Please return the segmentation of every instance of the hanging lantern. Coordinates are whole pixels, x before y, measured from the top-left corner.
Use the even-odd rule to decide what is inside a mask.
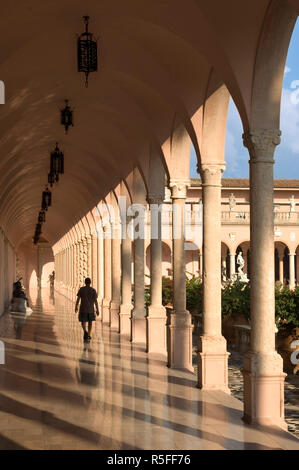
[[[52,200],[51,193],[48,189],[47,187],[44,192],[43,190],[42,197],[42,210],[43,210],[47,211],[48,209],[51,205]]]
[[[85,32],[80,35],[78,39],[78,72],[85,72],[85,86],[88,87],[88,76],[90,72],[94,72],[98,70],[97,57],[97,42],[93,40],[93,36],[91,32],[90,34],[88,31],[89,16],[83,16],[86,29]]]
[[[51,154],[50,165],[50,174],[54,175],[56,183],[59,179],[59,174],[63,174],[64,172],[64,155],[60,150],[58,146],[58,143],[56,143],[56,146],[54,150]],[[49,180],[49,174],[48,176],[48,182]]]
[[[42,232],[41,227],[43,226],[39,223],[37,223],[36,226],[35,234],[38,238]]]
[[[73,126],[73,111],[68,104],[68,100],[65,100],[66,105],[65,108],[61,109],[61,123],[65,128],[66,135],[68,132],[68,128],[71,126]]]
[[[48,175],[48,182],[50,185],[52,187],[55,181],[55,176],[51,171]]]
[[[39,223],[44,223],[46,219],[45,215],[45,211],[43,210],[42,209],[39,213],[38,220]]]

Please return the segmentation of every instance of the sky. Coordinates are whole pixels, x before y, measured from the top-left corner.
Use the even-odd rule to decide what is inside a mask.
[[[286,62],[283,86],[281,106],[281,117],[280,128],[282,132],[281,143],[276,149],[275,154],[275,159],[274,174],[275,178],[286,178],[299,179],[299,53],[299,21],[297,21],[292,37]],[[249,174],[249,168],[248,163],[249,157],[248,150],[243,146],[242,137],[243,130],[240,118],[237,110],[232,99],[230,99],[228,115],[226,141],[225,157],[226,161],[226,170],[222,176],[227,178],[231,177],[248,178]],[[195,177],[199,176],[196,170],[196,157],[193,147],[191,153],[190,177]]]

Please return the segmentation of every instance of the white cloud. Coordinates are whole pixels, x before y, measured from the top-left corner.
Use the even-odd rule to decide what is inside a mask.
[[[295,154],[299,154],[299,104],[295,104],[294,100],[292,98],[294,91],[289,89],[284,88],[282,92],[281,109],[281,122],[282,138],[281,147],[284,147],[284,149]]]
[[[284,71],[284,75],[285,75],[291,71],[291,68],[287,66],[286,65]]]

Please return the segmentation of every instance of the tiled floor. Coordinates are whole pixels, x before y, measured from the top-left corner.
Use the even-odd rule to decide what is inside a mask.
[[[299,440],[290,434],[277,430],[256,429],[242,423],[242,404],[236,399],[223,393],[202,392],[196,388],[196,379],[193,374],[169,370],[162,360],[152,359],[139,347],[134,346],[98,321],[91,344],[87,346],[83,343],[81,328],[73,311],[73,304],[60,295],[55,295],[55,301],[46,292],[41,296],[32,297],[34,312],[26,319],[6,314],[0,320],[0,336],[5,345],[6,360],[4,365],[0,365],[0,449],[281,449],[299,449]]]

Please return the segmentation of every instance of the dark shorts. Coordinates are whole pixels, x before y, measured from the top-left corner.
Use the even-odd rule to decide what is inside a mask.
[[[96,321],[96,318],[94,313],[84,313],[80,312],[79,315],[79,322],[89,322]]]

